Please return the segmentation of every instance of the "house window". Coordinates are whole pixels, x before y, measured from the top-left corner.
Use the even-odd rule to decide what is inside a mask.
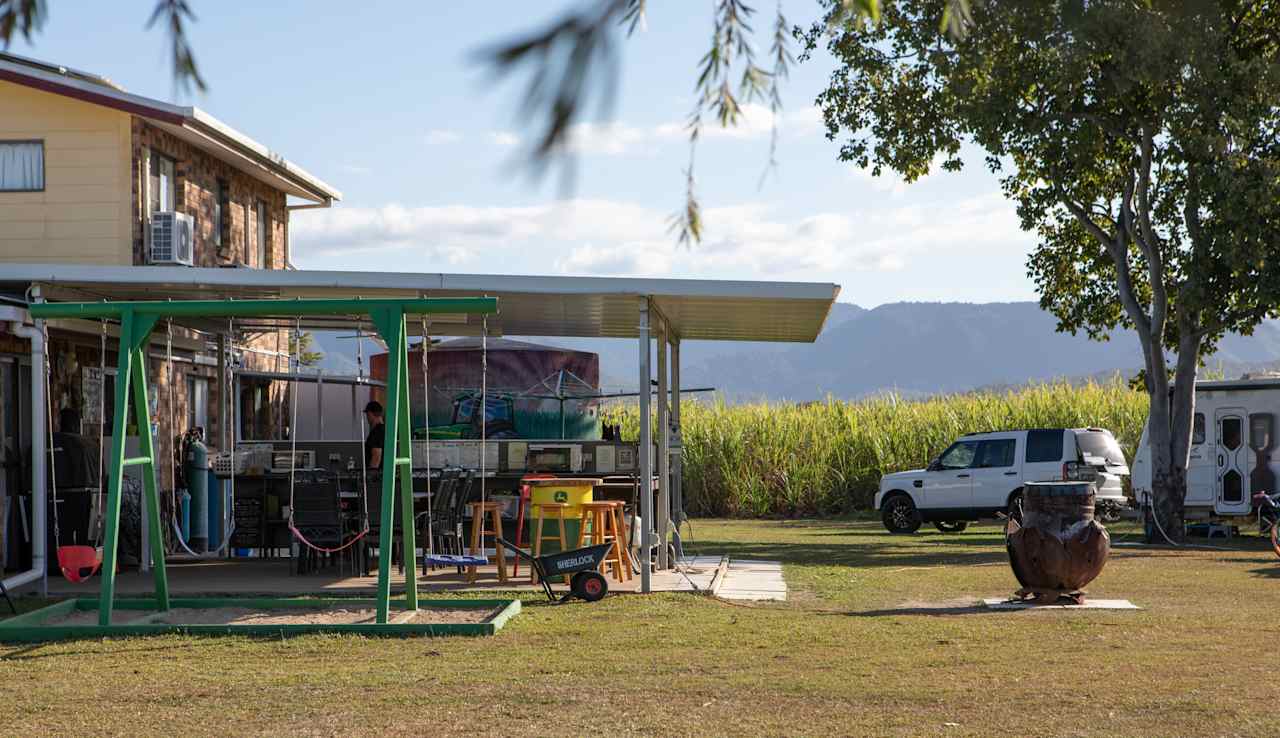
[[[153,150],[150,157],[149,190],[149,213],[171,211],[175,210],[175,163],[173,159]]]
[[[215,246],[221,247],[223,243],[223,237],[224,229],[229,235],[229,227],[225,221],[229,213],[227,198],[227,184],[221,179],[215,181],[213,209],[213,228],[212,241]]]
[[[257,266],[264,269],[269,267],[268,260],[268,219],[266,203],[259,200],[256,207],[257,215],[256,223],[257,233]]]
[[[0,141],[0,191],[9,192],[21,192],[42,191],[45,185],[44,178],[44,145],[42,141]]]
[[[208,380],[202,377],[187,376],[187,429],[201,428],[206,431],[205,435],[208,436],[208,418],[207,414],[208,404]]]
[[[242,242],[243,252],[242,256],[243,264],[247,266],[251,266],[250,257],[250,209],[247,202],[242,205],[242,225],[243,235]]]

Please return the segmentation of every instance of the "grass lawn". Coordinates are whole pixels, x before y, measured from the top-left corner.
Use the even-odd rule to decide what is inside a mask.
[[[366,733],[495,735],[684,734],[1135,736],[1280,736],[1280,664],[1267,646],[1280,632],[1280,561],[1253,536],[1235,540],[1235,551],[1113,550],[1112,561],[1090,590],[1095,597],[1129,598],[1146,610],[989,613],[965,606],[970,598],[1005,595],[1015,588],[997,527],[980,526],[962,534],[886,535],[877,523],[863,521],[694,521],[694,550],[783,560],[792,601],[758,606],[724,603],[694,595],[617,596],[598,603],[553,607],[526,595],[526,609],[495,637],[392,640],[323,636],[277,639],[160,637],[0,647],[0,692],[5,734],[337,734]]]

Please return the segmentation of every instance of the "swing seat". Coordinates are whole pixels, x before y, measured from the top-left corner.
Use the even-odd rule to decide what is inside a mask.
[[[423,555],[423,565],[451,566],[483,566],[488,565],[489,561],[486,556],[474,555],[446,554],[438,554],[428,553]]]
[[[92,577],[98,570],[102,562],[101,551],[91,546],[79,545],[60,546],[57,550],[57,557],[59,566],[64,578],[73,583],[79,583]]]

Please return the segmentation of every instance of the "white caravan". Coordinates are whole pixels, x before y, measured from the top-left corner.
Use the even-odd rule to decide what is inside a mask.
[[[1273,459],[1276,417],[1280,412],[1280,377],[1217,381],[1200,381],[1196,383],[1193,433],[1187,478],[1185,513],[1188,518],[1250,515],[1253,508],[1252,495],[1261,492],[1274,493],[1280,466]],[[1143,503],[1151,491],[1151,470],[1148,429],[1144,428],[1131,477],[1137,503]]]

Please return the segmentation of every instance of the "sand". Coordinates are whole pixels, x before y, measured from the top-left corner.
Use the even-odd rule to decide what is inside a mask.
[[[215,608],[174,608],[162,614],[152,611],[116,610],[112,619],[115,625],[138,623],[169,625],[233,624],[237,625],[340,624],[371,624],[375,622],[376,610],[372,608],[272,608],[219,607]],[[469,608],[424,608],[414,613],[392,611],[389,620],[393,623],[432,624],[465,624],[484,623],[496,613],[493,609]],[[98,625],[98,612],[94,610],[76,610],[47,619],[43,625]]]

